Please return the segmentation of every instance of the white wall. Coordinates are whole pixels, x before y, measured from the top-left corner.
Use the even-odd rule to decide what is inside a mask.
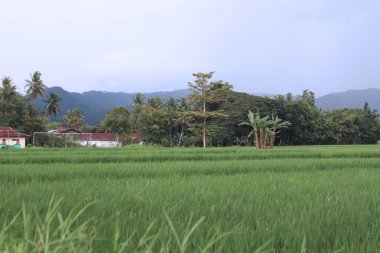
[[[108,148],[111,147],[118,147],[119,145],[120,144],[116,141],[81,141],[78,143],[82,146],[88,146],[93,147],[91,146],[102,147]]]
[[[0,144],[3,144],[3,140],[5,139],[5,144],[7,145],[11,145],[9,146],[17,144],[17,140],[19,140],[19,143],[21,148],[25,148],[25,138],[23,137],[15,138],[17,137],[11,138],[0,137]]]

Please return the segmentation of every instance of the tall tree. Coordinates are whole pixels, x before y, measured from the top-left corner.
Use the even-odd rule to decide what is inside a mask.
[[[80,110],[79,108],[75,108],[72,110],[68,109],[65,116],[64,116],[62,120],[62,124],[63,126],[73,128],[78,130],[82,130],[85,124],[85,122],[83,114]]]
[[[60,112],[60,105],[61,99],[58,94],[54,92],[50,92],[50,93],[47,98],[48,99],[43,101],[46,103],[46,108],[47,114],[48,116],[52,116],[52,115],[56,116],[56,114]]]
[[[177,103],[174,98],[170,97],[168,100],[166,105],[167,107],[168,114],[167,123],[169,131],[169,137],[170,147],[174,146],[173,145],[173,141],[174,129],[176,125],[177,111]]]
[[[5,100],[3,101],[8,101],[15,98],[17,96],[16,87],[10,77],[4,77],[2,80],[2,86],[0,89],[0,99]]]
[[[30,74],[30,76],[31,80],[26,80],[26,84],[25,86],[26,92],[29,98],[34,99],[40,98],[43,97],[44,93],[47,88],[47,86],[45,85],[41,79],[41,74],[39,71],[35,71],[32,76],[32,74]]]
[[[140,118],[142,110],[144,103],[144,95],[141,93],[136,93],[135,97],[133,99],[133,111],[131,114],[131,124],[132,132],[136,132],[139,130],[139,126]]]
[[[177,139],[177,146],[179,147],[182,145],[184,136],[190,126],[191,122],[192,122],[193,118],[191,114],[192,108],[193,110],[192,105],[188,97],[186,97],[181,99],[178,103],[176,116],[174,121],[174,125],[177,129],[178,134]]]
[[[168,146],[170,142],[168,137],[167,124],[168,113],[164,103],[160,97],[155,97],[149,99],[142,109],[140,118],[139,122],[140,126],[140,131],[146,142],[151,143],[160,144],[166,146]]]
[[[219,109],[213,111],[207,110],[207,106],[212,104],[219,103],[226,100],[228,96],[232,89],[232,85],[227,82],[219,81],[210,81],[214,74],[214,72],[210,72],[208,73],[196,73],[192,75],[197,79],[193,83],[189,82],[188,85],[192,92],[190,96],[193,100],[200,103],[200,108],[198,111],[194,112],[194,116],[201,118],[201,133],[202,137],[203,147],[206,148],[206,140],[208,129],[207,122],[209,118],[220,116],[224,116]]]
[[[107,132],[110,132],[120,134],[126,133],[128,132],[130,128],[129,119],[129,111],[125,108],[121,106],[114,108],[106,114],[105,118],[104,119],[101,124],[102,128]]]
[[[10,77],[4,77],[2,80],[2,85],[0,88],[0,126],[9,126],[19,128],[19,125],[23,125],[23,119],[22,115],[24,103],[20,94],[16,91],[16,87]]]

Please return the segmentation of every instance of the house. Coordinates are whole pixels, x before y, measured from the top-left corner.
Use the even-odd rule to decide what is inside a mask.
[[[121,146],[121,144],[118,139],[116,135],[112,133],[79,133],[81,134],[77,134],[73,135],[74,139],[78,141],[78,144],[82,146],[95,147],[103,147],[105,148],[110,147],[117,147]]]
[[[121,146],[121,141],[120,143],[116,135],[112,133],[84,133],[80,131],[73,128],[59,128],[61,129],[56,129],[48,131],[47,134],[49,135],[53,135],[68,136],[72,137],[75,142],[80,146],[89,147],[117,147]]]
[[[29,135],[17,132],[13,129],[10,127],[0,127],[0,148],[3,147],[9,146],[19,148],[25,148],[25,140]]]

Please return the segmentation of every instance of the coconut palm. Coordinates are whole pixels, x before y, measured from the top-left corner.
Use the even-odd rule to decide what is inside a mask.
[[[72,110],[68,109],[65,116],[63,117],[62,122],[63,126],[73,128],[78,130],[82,130],[82,129],[85,124],[83,113],[77,108],[75,108]]]
[[[141,93],[136,93],[135,97],[133,99],[133,111],[131,114],[131,120],[132,132],[137,132],[139,127],[139,121],[141,113],[144,103],[144,95]]]
[[[16,87],[10,77],[4,77],[2,80],[2,87],[0,87],[0,99],[7,101],[11,100],[12,98],[16,97],[17,93],[16,91]]]
[[[50,92],[50,93],[47,98],[47,100],[42,101],[46,103],[47,116],[51,116],[53,115],[56,116],[56,114],[60,112],[60,103],[61,99],[58,94],[54,92]]]
[[[41,79],[41,73],[38,71],[36,71],[32,74],[34,75],[30,74],[31,80],[26,80],[26,83],[25,87],[27,95],[32,99],[35,99],[43,97],[43,95],[47,87],[43,82]]]

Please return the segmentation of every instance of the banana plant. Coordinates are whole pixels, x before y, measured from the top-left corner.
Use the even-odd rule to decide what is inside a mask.
[[[272,117],[266,116],[262,118],[259,112],[255,113],[249,110],[248,115],[248,121],[237,124],[242,127],[243,125],[253,127],[247,138],[253,137],[255,145],[257,149],[264,149],[268,147],[273,148],[275,137],[278,132],[278,130],[284,128],[288,127],[291,123],[287,121],[284,121],[276,116],[275,117],[272,113]]]

